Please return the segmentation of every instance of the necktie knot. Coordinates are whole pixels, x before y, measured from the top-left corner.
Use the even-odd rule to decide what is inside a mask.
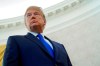
[[[43,38],[43,36],[39,33],[37,36],[39,39]]]

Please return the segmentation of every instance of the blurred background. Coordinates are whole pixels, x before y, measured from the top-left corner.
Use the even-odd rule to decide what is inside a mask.
[[[11,0],[4,0],[2,1],[0,0],[0,63],[2,66],[2,59],[6,44],[7,40],[8,37],[12,35],[25,35],[28,31],[25,26],[24,23],[24,18],[23,16],[25,12],[26,8],[32,5],[34,5],[42,7],[46,17],[47,23],[44,33],[46,35],[52,39],[61,43],[65,46],[66,49],[71,61],[73,65],[74,66],[100,66],[100,29],[100,0],[15,0],[17,1]]]

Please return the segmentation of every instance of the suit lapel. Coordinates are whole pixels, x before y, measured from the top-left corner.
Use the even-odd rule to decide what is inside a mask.
[[[48,55],[51,57],[48,52],[47,50],[40,40],[36,37],[30,33],[28,33],[25,37],[29,39],[31,41],[36,43],[34,44],[37,44],[41,49],[42,50]]]
[[[60,54],[59,49],[60,48],[58,48],[56,43],[52,41],[53,47],[54,47],[54,51],[55,61],[59,56],[59,52]]]
[[[45,38],[49,40],[51,43],[53,47],[54,55],[55,59],[57,59],[59,55],[59,46],[58,48],[57,43],[51,40],[45,36]]]

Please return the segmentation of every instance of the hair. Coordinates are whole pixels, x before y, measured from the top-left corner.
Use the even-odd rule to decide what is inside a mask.
[[[28,7],[24,15],[24,19],[25,18],[27,11],[31,9],[34,9],[40,12],[41,12],[42,15],[46,23],[46,19],[45,16],[43,12],[43,9],[41,7],[35,6],[31,6],[29,7]]]

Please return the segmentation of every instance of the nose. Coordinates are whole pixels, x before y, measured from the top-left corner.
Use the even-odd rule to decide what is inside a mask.
[[[32,19],[36,19],[35,15],[33,13],[31,17]]]
[[[30,17],[33,19],[36,19],[36,17],[34,16]]]

